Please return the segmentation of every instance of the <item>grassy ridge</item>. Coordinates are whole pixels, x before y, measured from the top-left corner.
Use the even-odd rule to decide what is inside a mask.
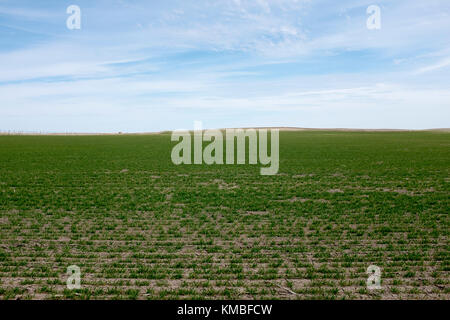
[[[135,298],[146,299],[187,298],[275,298],[288,299],[393,298],[449,298],[449,194],[450,134],[441,132],[354,132],[305,131],[280,133],[280,168],[277,176],[259,176],[260,165],[173,165],[170,159],[171,148],[170,135],[66,136],[0,136],[0,297],[5,298]],[[66,267],[73,264],[78,265],[82,273],[82,290],[65,290]],[[382,290],[372,291],[366,289],[366,269],[373,263],[382,269]]]

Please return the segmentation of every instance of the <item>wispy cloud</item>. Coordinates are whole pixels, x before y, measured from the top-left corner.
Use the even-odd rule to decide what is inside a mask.
[[[450,57],[448,57],[444,59],[439,61],[438,62],[428,66],[424,67],[421,68],[415,71],[415,74],[420,74],[418,75],[425,73],[435,71],[440,69],[445,68],[450,66]]]

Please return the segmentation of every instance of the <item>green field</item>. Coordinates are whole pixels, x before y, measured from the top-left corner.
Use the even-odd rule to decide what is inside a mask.
[[[93,136],[0,136],[0,297],[4,299],[183,299],[450,299],[449,206],[450,132],[362,132],[299,131],[280,133],[280,169],[276,176],[260,176],[260,165],[173,165],[169,156],[175,143],[170,141],[170,134]],[[366,289],[366,269],[370,264],[381,267],[382,290]],[[70,264],[81,267],[81,289],[66,289],[66,269]]]

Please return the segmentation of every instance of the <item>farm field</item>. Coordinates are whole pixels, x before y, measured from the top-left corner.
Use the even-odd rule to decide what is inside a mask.
[[[450,299],[449,211],[450,205],[450,132],[355,132],[333,131],[282,131],[280,135],[280,168],[276,176],[260,176],[260,165],[173,165],[170,156],[174,142],[170,142],[170,134],[90,136],[0,136],[0,298],[7,299]],[[75,264],[81,269],[81,289],[66,289],[66,268]],[[367,269],[371,264],[381,268],[381,290],[367,290]]]

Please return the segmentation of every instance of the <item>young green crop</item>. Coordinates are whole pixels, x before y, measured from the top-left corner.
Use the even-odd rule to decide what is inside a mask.
[[[280,133],[280,169],[276,176],[259,175],[260,165],[174,165],[170,160],[171,148],[170,134],[97,136],[0,136],[0,297],[6,299],[24,298],[35,299],[238,299],[343,299],[391,298],[396,299],[449,299],[449,194],[450,134],[442,132],[357,132],[300,131]],[[66,268],[75,264],[81,268],[81,289],[68,290]],[[368,265],[381,267],[381,290],[366,289]]]

